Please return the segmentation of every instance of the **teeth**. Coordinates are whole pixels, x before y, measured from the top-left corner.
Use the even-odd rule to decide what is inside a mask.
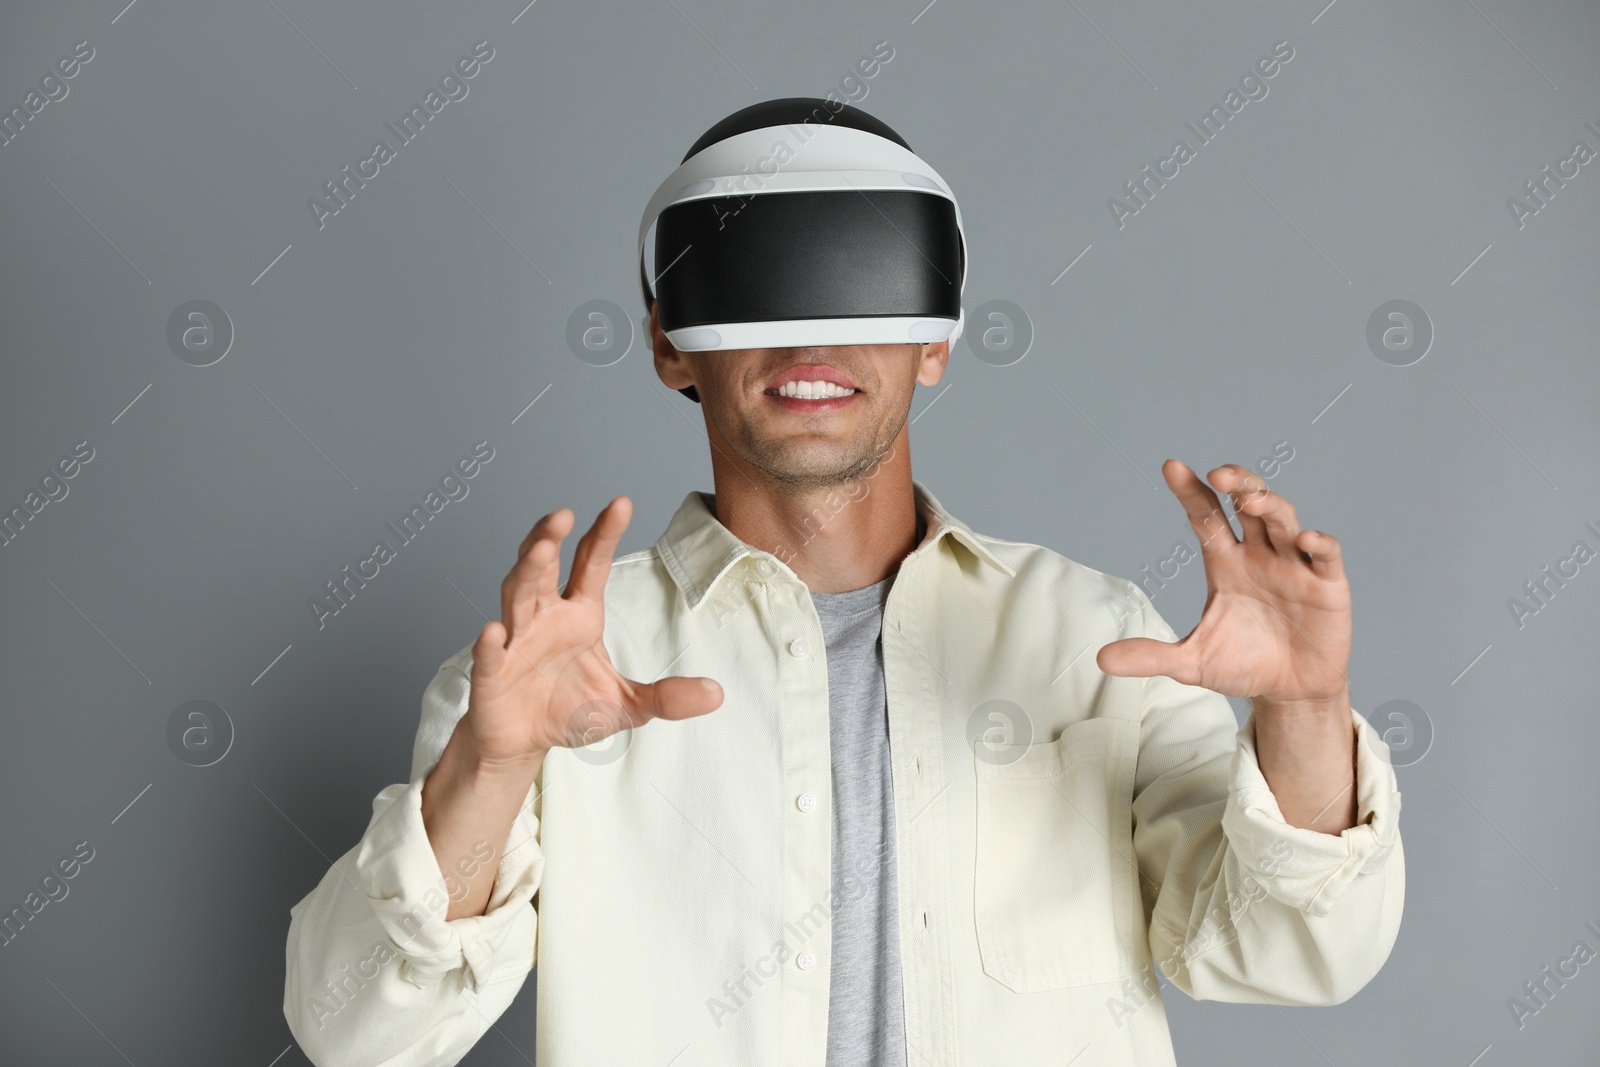
[[[858,390],[839,387],[831,382],[792,381],[777,389],[777,395],[807,399],[818,399],[851,395]]]

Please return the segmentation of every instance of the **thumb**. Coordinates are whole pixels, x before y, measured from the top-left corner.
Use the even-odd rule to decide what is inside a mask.
[[[720,707],[724,698],[724,692],[719,684],[708,678],[674,676],[646,685],[639,685],[636,690],[636,710],[649,717],[671,720],[680,720],[708,713]]]
[[[1180,650],[1180,643],[1167,642],[1142,637],[1117,640],[1102,647],[1096,658],[1096,663],[1104,673],[1115,676],[1144,677],[1163,675],[1175,677],[1182,670],[1187,659]]]

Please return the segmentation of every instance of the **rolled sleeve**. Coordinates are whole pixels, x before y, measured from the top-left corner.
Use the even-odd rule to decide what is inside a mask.
[[[379,803],[390,800],[376,817],[356,850],[354,863],[355,881],[369,899],[375,916],[402,956],[401,977],[421,987],[465,965],[471,989],[477,989],[504,975],[496,971],[500,951],[518,918],[529,909],[538,885],[541,864],[530,823],[519,814],[499,861],[496,879],[484,914],[447,921],[450,895],[420,813],[422,778],[403,787],[392,786],[379,795]],[[524,974],[533,964],[531,944],[526,959],[512,957],[500,961],[501,971],[519,967]]]
[[[1239,730],[1230,773],[1231,796],[1222,816],[1222,827],[1242,866],[1276,899],[1309,915],[1326,916],[1356,877],[1376,873],[1390,859],[1397,841],[1401,800],[1387,745],[1360,713],[1350,709],[1355,738],[1355,787],[1358,807],[1357,824],[1336,835],[1288,825],[1261,770],[1256,749],[1253,710]]]
[[[1257,763],[1253,713],[1240,726],[1225,696],[1158,674],[1146,679],[1142,690],[1141,735],[1133,804],[1135,849],[1144,901],[1151,965],[1193,999],[1320,1006],[1341,1003],[1363,987],[1384,964],[1397,937],[1404,897],[1403,848],[1398,830],[1399,796],[1386,745],[1353,708],[1359,824],[1334,835],[1288,825]],[[1144,627],[1127,634],[1174,642],[1178,638],[1137,586],[1129,585]]]
[[[534,783],[504,842],[486,843],[474,859],[497,863],[496,878],[484,914],[448,920],[449,888],[421,818],[422,788],[467,705],[468,680],[460,653],[444,664],[425,691],[410,781],[386,786],[373,800],[373,815],[360,841],[333,864],[316,887],[290,910],[283,1012],[304,1054],[319,1067],[378,1065],[385,1067],[444,1067],[458,1062],[510,1005],[535,964],[537,917],[534,901],[544,870],[539,838],[541,777]]]

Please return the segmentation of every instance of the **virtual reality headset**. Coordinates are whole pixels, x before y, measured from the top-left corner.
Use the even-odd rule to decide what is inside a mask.
[[[663,332],[679,351],[956,341],[960,337],[967,256],[960,211],[949,185],[888,126],[851,106],[836,111],[822,99],[789,98],[746,107],[707,131],[652,196],[641,220],[638,249],[641,287],[647,303],[655,299]]]

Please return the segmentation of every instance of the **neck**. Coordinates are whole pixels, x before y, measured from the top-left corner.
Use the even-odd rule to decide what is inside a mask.
[[[926,523],[916,509],[907,435],[903,427],[900,436],[875,464],[859,474],[830,485],[798,486],[781,482],[742,462],[735,468],[719,449],[712,450],[716,518],[740,540],[782,559],[813,593],[845,592],[874,584],[896,573],[900,563],[926,537]]]

